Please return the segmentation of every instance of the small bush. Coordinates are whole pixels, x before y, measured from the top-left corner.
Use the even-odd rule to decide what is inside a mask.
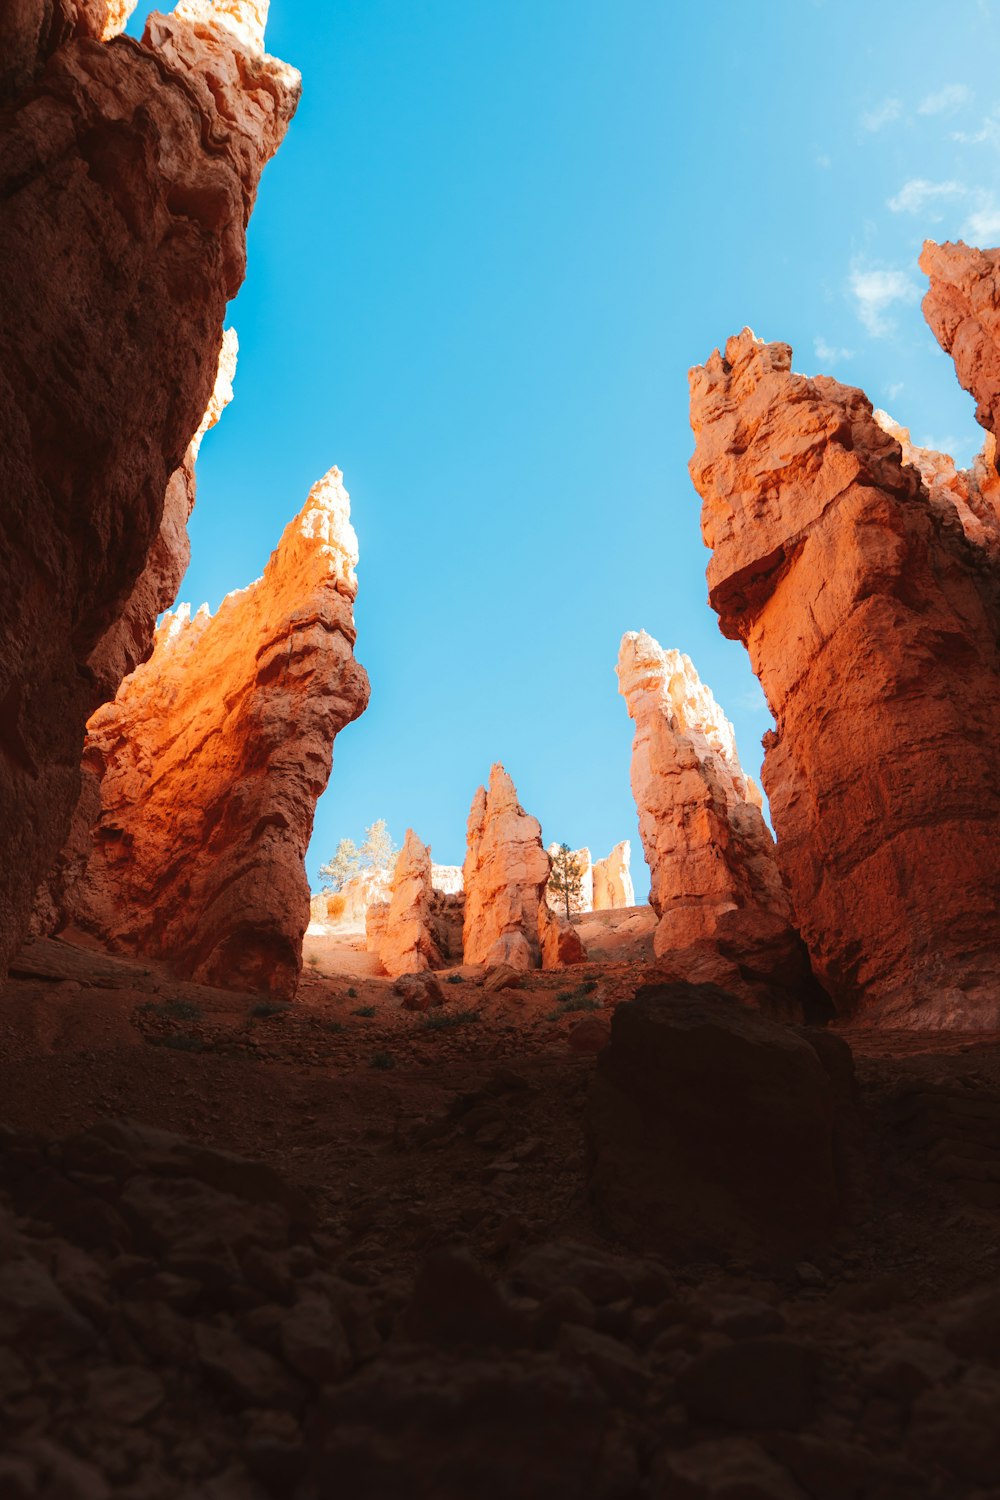
[[[481,1020],[480,1012],[472,1010],[450,1012],[445,1010],[435,1010],[426,1015],[424,1021],[424,1029],[435,1031],[450,1029]]]
[[[350,1013],[356,1016],[364,1018],[373,1018],[377,1013],[375,1005],[365,1005],[354,1010]]]
[[[592,977],[588,977],[579,987],[580,992],[584,994],[592,993],[598,986],[598,980]]]
[[[464,982],[463,976],[457,973],[453,973],[447,977],[445,982],[451,984],[460,984]]]
[[[394,1060],[390,1054],[386,1052],[377,1052],[372,1056],[370,1065],[373,1069],[382,1070],[391,1070],[395,1065]]]
[[[319,957],[315,954],[309,956],[306,961],[311,968],[318,969],[319,965]]]
[[[346,992],[348,998],[357,998],[357,990],[353,987],[349,987]]]
[[[571,990],[561,992],[556,995],[556,1002],[561,1004],[574,998],[576,992]]]
[[[249,1014],[251,1018],[256,1019],[267,1018],[287,1013],[291,1008],[287,1002],[269,1001],[262,1001],[253,1005],[250,1009]]]
[[[602,1009],[599,1002],[587,996],[580,995],[572,998],[563,1006],[563,1013],[569,1013],[585,1011],[594,1011]]]
[[[323,1020],[320,1024],[323,1030],[335,1034],[342,1033],[347,1029],[342,1022],[335,1020]]]

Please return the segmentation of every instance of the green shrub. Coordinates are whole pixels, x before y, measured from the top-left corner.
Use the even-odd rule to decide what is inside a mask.
[[[269,1001],[262,1001],[254,1004],[250,1009],[249,1014],[250,1018],[267,1018],[287,1013],[291,1008],[289,1002]]]
[[[424,1028],[428,1030],[439,1031],[453,1028],[478,1021],[482,1018],[479,1012],[475,1010],[455,1011],[439,1010],[428,1012],[424,1019]]]
[[[382,1070],[391,1070],[395,1065],[394,1060],[390,1054],[386,1052],[377,1052],[372,1056],[370,1065],[373,1069]]]
[[[354,1009],[350,1014],[364,1018],[373,1018],[377,1013],[376,1007],[372,1005],[367,1005]]]

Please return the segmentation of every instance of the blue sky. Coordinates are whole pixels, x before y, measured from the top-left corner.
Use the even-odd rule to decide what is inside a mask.
[[[304,72],[304,99],[284,146],[265,174],[250,233],[248,281],[229,314],[242,344],[234,402],[201,450],[191,566],[180,595],[197,607],[253,580],[314,480],[336,461],[344,471],[361,549],[357,655],[373,679],[370,711],[337,739],[332,783],[317,812],[310,876],[339,840],[384,816],[397,840],[412,825],[442,862],[461,862],[469,802],[493,759],[503,760],[547,837],[604,853],[629,836],[638,892],[646,891],[628,773],[632,730],[613,673],[621,632],[641,628],[688,653],[735,723],[744,766],[756,775],[769,717],[740,646],[722,639],[706,599],[698,501],[688,476],[687,370],[743,326],[794,345],[796,369],[858,384],[925,443],[949,448],[965,463],[980,442],[968,399],[923,322],[917,256],[924,236],[1000,245],[1000,88],[980,62],[997,51],[995,0],[953,0],[945,12],[934,0],[724,1],[712,6],[668,0],[273,0],[267,45]]]

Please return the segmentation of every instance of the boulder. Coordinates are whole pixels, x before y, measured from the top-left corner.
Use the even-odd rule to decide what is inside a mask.
[[[679,984],[646,985],[613,1012],[610,1046],[601,1054],[587,1114],[590,1193],[600,1226],[632,1247],[688,1256],[798,1256],[828,1241],[843,1211],[835,1139],[837,1116],[833,1086],[820,1055],[803,1036],[741,1008],[737,1001],[714,987]]]

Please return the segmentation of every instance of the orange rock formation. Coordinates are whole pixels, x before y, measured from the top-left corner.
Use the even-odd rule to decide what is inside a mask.
[[[593,910],[600,910],[630,907],[635,906],[635,895],[630,866],[631,854],[630,841],[625,840],[615,846],[605,859],[597,861],[593,867]]]
[[[994,851],[1000,799],[996,744],[1000,743],[1000,586],[983,550],[971,545],[942,485],[932,499],[917,468],[904,464],[899,443],[879,426],[864,394],[829,378],[793,375],[788,345],[760,343],[747,329],[691,375],[691,414],[697,443],[690,470],[703,501],[702,529],[713,554],[708,571],[710,599],[726,635],[744,641],[777,723],[765,740],[764,780],[777,837],[778,858],[815,968],[841,1009],[917,1026],[1000,1024],[1000,877]]]
[[[653,943],[658,957],[714,935],[725,913],[738,910],[788,923],[791,909],[775,862],[773,841],[762,817],[759,791],[740,766],[732,726],[686,656],[676,651],[665,651],[644,631],[623,636],[617,669],[621,693],[636,726],[630,779],[639,815],[640,834],[651,876],[650,903],[660,919]]]
[[[375,952],[385,972],[393,978],[442,966],[443,958],[436,942],[432,922],[433,890],[430,851],[411,830],[407,830],[403,846],[396,860],[389,901],[368,908],[368,950]]]
[[[920,266],[931,282],[922,304],[925,317],[942,348],[953,358],[960,384],[976,398],[976,421],[996,439],[1000,415],[1000,249],[980,250],[960,242],[938,245],[928,239],[920,258]]]
[[[480,786],[473,801],[468,824],[467,854],[463,869],[466,899],[463,933],[465,963],[506,964],[521,971],[540,965],[539,922],[549,875],[549,859],[542,844],[540,823],[521,808],[512,780],[500,763],[491,768],[488,790]]]
[[[196,24],[180,15],[150,17],[142,44],[116,33],[127,18],[131,0],[39,0],[4,6],[0,27],[0,262],[5,286],[0,305],[0,724],[0,974],[26,932],[35,890],[64,843],[80,787],[80,756],[87,716],[114,687],[116,651],[101,652],[144,572],[161,528],[170,479],[182,467],[216,379],[226,301],[237,292],[245,271],[245,230],[262,168],[284,135],[299,95],[298,74],[258,51],[249,57],[241,37],[220,23],[220,6],[201,5]],[[124,634],[141,642],[153,622],[132,617]]]
[[[96,785],[100,806],[85,867],[68,897],[68,919],[118,949],[164,958],[176,972],[225,987],[293,994],[301,965],[301,940],[309,919],[309,893],[303,863],[317,800],[330,775],[334,737],[368,705],[368,680],[353,657],[357,546],[339,470],[334,469],[313,488],[302,514],[288,526],[260,581],[227,597],[213,618],[205,607],[192,618],[185,606],[160,625],[152,658],[124,682],[115,701],[96,712],[89,726],[84,762]]]

